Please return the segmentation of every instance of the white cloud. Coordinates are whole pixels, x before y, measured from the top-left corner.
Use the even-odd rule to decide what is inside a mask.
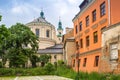
[[[73,17],[77,14],[78,11],[79,13],[79,7],[78,7],[83,0],[39,0],[33,1],[35,0],[30,0],[30,2],[25,0],[12,0],[13,2],[12,1],[12,6],[9,8],[8,13],[10,13],[4,16],[6,17],[4,21],[7,23],[5,24],[12,25],[10,24],[15,24],[16,22],[17,21],[25,24],[34,19],[35,16],[35,18],[39,17],[39,12],[40,14],[41,7],[43,7],[43,10],[45,14],[46,20],[48,20],[48,22],[50,22],[57,27],[58,25],[59,15],[61,18],[61,20],[63,24],[63,27],[73,27],[73,25],[72,21]],[[24,2],[25,1],[27,2]]]
[[[82,2],[84,0],[67,0],[70,4],[74,5]]]
[[[11,9],[12,13],[16,13],[14,14],[19,13],[20,13],[20,14],[24,12],[24,8],[20,6],[16,6]]]
[[[59,2],[54,4],[56,5],[52,6],[54,7],[56,12],[58,12],[59,15],[57,16],[62,16],[66,15],[69,9],[66,3],[62,1]]]
[[[71,4],[76,4],[78,0],[66,0]]]
[[[25,14],[30,14],[32,12],[30,11],[38,12],[39,11],[39,7],[38,9],[36,5],[35,6],[30,4],[31,3],[20,3],[16,1],[18,0],[14,0],[13,3],[13,5],[11,11],[13,14],[22,14],[20,15]]]

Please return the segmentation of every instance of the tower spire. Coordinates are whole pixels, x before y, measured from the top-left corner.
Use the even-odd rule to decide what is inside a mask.
[[[62,38],[63,32],[62,23],[60,18],[59,16],[58,28],[57,29],[58,33],[57,37],[58,37],[60,44],[62,42]]]
[[[57,30],[63,30],[62,25],[62,23],[60,17],[59,18],[58,26]]]

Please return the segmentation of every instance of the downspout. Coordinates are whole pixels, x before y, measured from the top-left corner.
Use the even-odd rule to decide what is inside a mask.
[[[111,24],[111,3],[110,5],[111,1],[109,0],[108,1],[108,26],[112,25]]]

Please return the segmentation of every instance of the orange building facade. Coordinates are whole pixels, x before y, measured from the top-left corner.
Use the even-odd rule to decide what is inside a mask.
[[[120,4],[119,6],[120,0],[84,0],[80,5],[79,7],[80,9],[79,13],[75,16],[73,20],[74,26],[74,34],[76,45],[76,51],[74,55],[72,55],[72,61],[73,69],[77,71],[80,70],[80,71],[89,72],[94,72],[92,71],[101,72],[99,71],[100,65],[100,61],[102,50],[101,52],[102,46],[101,48],[102,38],[102,30],[103,30],[111,25],[115,24],[119,22],[120,22],[120,9],[119,11]]]

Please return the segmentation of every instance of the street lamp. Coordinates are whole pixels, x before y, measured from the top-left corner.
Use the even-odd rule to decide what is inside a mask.
[[[77,66],[77,73],[76,80],[79,80],[79,64],[80,60],[79,57],[79,52],[76,53]]]
[[[80,66],[79,62],[80,64],[79,53],[79,46],[77,41],[76,45],[77,51],[76,55],[77,65],[77,73],[76,80],[79,80],[79,64]]]

